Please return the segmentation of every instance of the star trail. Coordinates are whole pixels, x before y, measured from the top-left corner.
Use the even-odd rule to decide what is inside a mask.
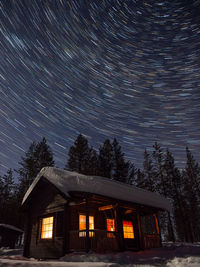
[[[32,141],[39,142],[44,135],[54,153],[56,165],[63,168],[66,163],[68,150],[80,132],[87,137],[90,145],[97,149],[106,138],[117,138],[122,147],[126,157],[138,167],[142,165],[144,148],[150,149],[156,140],[164,148],[168,147],[175,157],[178,166],[183,167],[185,160],[185,147],[188,146],[199,162],[200,137],[200,1],[176,0],[172,1],[134,0],[73,0],[69,1],[61,0],[44,1],[36,0],[1,0],[0,6],[0,174],[5,173],[8,168],[18,169],[18,163]]]

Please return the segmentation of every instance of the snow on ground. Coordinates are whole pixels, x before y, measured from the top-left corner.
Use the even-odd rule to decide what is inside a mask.
[[[131,252],[129,251],[121,253],[110,253],[106,254],[88,253],[89,254],[81,253],[71,253],[66,255],[58,260],[46,260],[40,261],[32,258],[30,259],[24,258],[22,255],[22,250],[18,249],[13,250],[9,249],[0,249],[0,267],[39,267],[37,266],[46,267],[88,267],[147,267],[153,267],[151,266],[160,267],[200,267],[200,243],[191,244],[187,243],[164,243],[162,248],[159,248],[136,252]]]

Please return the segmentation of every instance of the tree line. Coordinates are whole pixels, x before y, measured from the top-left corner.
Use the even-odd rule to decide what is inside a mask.
[[[150,191],[159,193],[165,197],[170,198],[173,209],[172,215],[166,212],[160,213],[160,221],[163,230],[162,234],[166,240],[178,240],[186,242],[191,242],[200,241],[200,167],[187,146],[186,150],[186,164],[184,169],[180,170],[175,164],[174,158],[169,149],[164,150],[157,142],[152,146],[152,152],[144,151],[144,160],[142,169],[136,168],[134,164],[126,160],[121,147],[116,138],[111,141],[107,138],[97,151],[89,145],[87,138],[80,134],[70,148],[68,154],[68,159],[65,165],[64,169],[88,175],[100,176],[142,188]],[[18,182],[14,183],[13,170],[11,169],[4,175],[0,177],[0,223],[5,223],[14,224],[19,227],[23,228],[23,216],[20,211],[21,202],[26,191],[41,169],[46,166],[54,166],[53,152],[44,137],[39,143],[32,142],[27,151],[19,163],[20,167],[16,171]]]

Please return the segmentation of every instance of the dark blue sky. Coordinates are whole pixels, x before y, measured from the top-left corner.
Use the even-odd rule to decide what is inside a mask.
[[[29,0],[19,1],[2,0],[0,6],[0,174],[5,173],[8,168],[18,168],[18,162],[27,150],[32,141],[39,141],[45,136],[54,153],[56,165],[62,167],[66,164],[68,150],[80,132],[84,134],[96,149],[106,139],[116,137],[121,144],[127,158],[138,167],[142,165],[144,148],[150,149],[156,140],[165,148],[168,147],[173,153],[179,167],[183,166],[185,159],[185,147],[189,146],[196,159],[199,160],[200,140],[200,30],[200,1],[187,1],[181,0],[169,1],[115,0],[88,1],[79,0],[69,1],[61,0],[49,1]]]

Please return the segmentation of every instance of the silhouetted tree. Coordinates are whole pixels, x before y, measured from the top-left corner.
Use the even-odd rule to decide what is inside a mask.
[[[154,192],[156,189],[156,176],[155,167],[153,165],[152,160],[150,155],[145,148],[144,156],[143,173],[144,175],[143,180],[143,184],[141,184],[141,187],[152,192]]]
[[[136,186],[137,177],[138,173],[138,169],[136,168],[134,164],[129,161],[127,162],[128,168],[128,175],[126,179],[126,183],[131,185],[135,185]]]
[[[113,172],[113,176],[112,178],[117,181],[119,181],[125,183],[128,181],[129,169],[129,167],[130,163],[125,161],[124,157],[124,153],[122,153],[121,148],[121,147],[118,142],[116,138],[115,137],[112,144],[113,154]]]
[[[135,185],[140,188],[144,188],[144,175],[143,171],[141,171],[140,167],[137,171],[137,173]]]
[[[12,169],[9,169],[6,174],[1,177],[0,178],[0,221],[1,223],[16,224],[15,209],[16,211],[16,203],[14,202],[15,194],[15,190],[14,192],[15,187]]]
[[[112,178],[113,162],[113,149],[112,144],[111,144],[109,139],[106,139],[103,144],[99,149],[99,166],[98,175],[101,176],[109,178]]]
[[[187,219],[187,221],[190,237],[189,235],[190,242],[199,241],[200,239],[200,204],[199,185],[200,169],[198,164],[195,160],[191,152],[187,146],[186,151],[187,159],[186,166],[183,172],[184,184],[184,195],[186,203],[185,207]]]
[[[25,156],[21,158],[22,160],[18,163],[22,166],[17,171],[17,172],[19,176],[19,181],[18,196],[21,201],[23,197],[28,188],[42,168],[48,166],[54,166],[53,154],[51,149],[49,145],[46,143],[46,139],[44,138],[38,143],[32,142],[28,150],[25,154]]]
[[[82,174],[90,174],[95,171],[91,169],[96,168],[94,167],[95,163],[93,162],[93,166],[91,166],[91,159],[94,161],[95,161],[95,156],[96,158],[95,151],[91,148],[89,147],[88,142],[88,140],[82,135],[80,133],[75,141],[73,146],[71,146],[68,154],[69,156],[67,164],[65,168],[66,169],[70,171],[75,171]]]

